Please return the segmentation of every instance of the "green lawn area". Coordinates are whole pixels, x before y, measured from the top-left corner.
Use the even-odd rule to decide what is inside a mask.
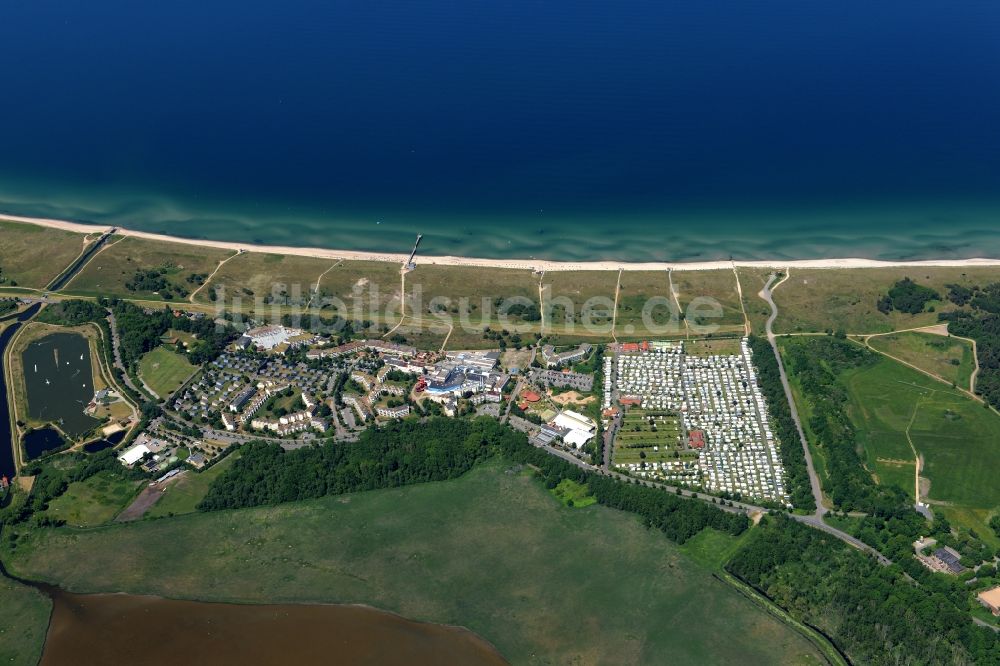
[[[101,472],[85,480],[71,483],[64,494],[51,501],[46,513],[50,517],[65,520],[68,525],[79,527],[91,527],[109,522],[123,509],[129,504],[136,494],[141,482],[118,479],[105,472]]]
[[[701,553],[693,547],[683,551],[630,515],[596,505],[581,509],[565,507],[534,478],[498,462],[478,467],[460,479],[256,509],[190,515],[84,530],[61,528],[38,530],[6,557],[13,572],[56,582],[73,591],[119,591],[208,600],[252,602],[361,602],[417,619],[465,626],[494,644],[512,663],[563,664],[571,663],[780,664],[819,662],[814,649],[803,637],[712,576],[714,562],[698,563]]]
[[[0,287],[16,287],[42,289],[73,262],[84,250],[84,234],[34,225],[0,220]]]
[[[969,389],[971,375],[975,366],[971,343],[960,339],[927,333],[909,331],[870,338],[869,343],[874,349],[881,351],[956,384],[960,388]]]
[[[185,356],[160,345],[146,354],[140,360],[139,371],[142,378],[159,397],[165,398],[175,391],[197,371],[197,367],[191,364]]]
[[[644,460],[648,462],[661,462],[674,459],[673,454],[680,444],[680,423],[678,415],[671,412],[630,409],[623,417],[622,426],[616,436],[613,451],[613,464],[635,463]]]
[[[996,470],[1000,468],[1000,416],[959,392],[893,360],[883,357],[873,366],[844,373],[842,379],[851,396],[851,417],[855,424],[869,464],[883,482],[895,479],[908,493],[913,494],[912,467],[888,461],[914,460],[907,439],[907,426],[914,446],[924,460],[922,475],[930,480],[929,498],[936,511],[940,507],[982,535],[991,536],[992,532],[985,524],[990,514],[1000,508],[1000,484],[996,484]]]
[[[211,483],[230,466],[239,455],[238,450],[202,472],[187,471],[176,481],[169,485],[158,502],[152,506],[146,514],[147,517],[164,517],[172,514],[177,515],[194,512],[197,505],[206,494]]]
[[[0,576],[0,663],[18,666],[34,666],[40,659],[47,629],[52,604],[41,592]]]
[[[590,495],[589,489],[586,484],[581,484],[570,479],[564,479],[551,491],[565,506],[585,507],[596,503],[596,498]]]

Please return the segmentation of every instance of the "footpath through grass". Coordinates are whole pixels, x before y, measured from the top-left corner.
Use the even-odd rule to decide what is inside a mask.
[[[865,449],[868,464],[883,483],[895,483],[913,496],[913,456],[909,440],[925,460],[921,476],[930,480],[927,494],[936,511],[943,511],[948,518],[973,529],[984,538],[992,540],[993,532],[986,524],[990,514],[1000,508],[1000,484],[996,483],[996,470],[1000,468],[1000,417],[960,392],[884,356],[873,366],[844,373],[842,379],[851,396],[851,417],[857,429],[859,441]]]
[[[869,345],[876,349],[956,384],[960,388],[969,389],[970,377],[974,369],[974,362],[971,343],[961,339],[939,335],[911,331],[869,338]]]
[[[710,567],[697,561],[715,549],[678,548],[657,532],[645,529],[636,517],[600,506],[565,507],[526,472],[495,463],[480,466],[459,479],[262,508],[190,515],[87,530],[47,529],[36,532],[5,557],[15,572],[57,582],[74,591],[122,591],[206,600],[254,602],[333,602],[366,603],[417,619],[463,625],[494,643],[512,663],[819,663],[815,649],[803,637],[712,576]]]

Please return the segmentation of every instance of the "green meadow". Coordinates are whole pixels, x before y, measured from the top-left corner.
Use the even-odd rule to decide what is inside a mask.
[[[14,572],[58,583],[73,591],[120,591],[205,600],[249,602],[328,602],[365,603],[417,619],[465,626],[493,643],[513,663],[562,664],[619,663],[730,663],[763,664],[821,663],[814,647],[798,633],[713,576],[717,554],[734,546],[736,540],[705,533],[681,549],[631,515],[600,506],[568,507],[526,471],[496,462],[478,467],[459,479],[245,510],[193,514],[83,530],[52,528],[31,531],[6,558]]]
[[[921,476],[930,481],[926,496],[934,509],[988,538],[992,538],[992,530],[985,526],[990,514],[1000,508],[1000,484],[996,484],[996,470],[1000,468],[1000,416],[964,394],[895,361],[883,357],[873,366],[844,372],[841,378],[850,393],[851,403],[850,414],[870,468],[882,483],[895,483],[912,495],[914,491],[913,476],[913,447],[924,460]]]
[[[165,399],[184,384],[198,369],[191,364],[185,356],[166,347],[160,346],[145,354],[139,362],[139,371],[142,378],[157,395]]]
[[[0,663],[16,666],[34,666],[40,659],[48,625],[51,603],[41,592],[13,581],[5,577],[0,577]]]
[[[971,343],[966,340],[952,337],[913,331],[870,337],[868,343],[872,348],[911,364],[923,370],[965,389],[970,389],[970,378],[975,366]]]

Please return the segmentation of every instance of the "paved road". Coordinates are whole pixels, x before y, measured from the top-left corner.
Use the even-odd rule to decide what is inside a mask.
[[[133,391],[138,394],[142,393],[133,383],[126,370],[122,360],[120,349],[120,340],[118,334],[117,324],[113,313],[108,313],[108,321],[112,336],[112,345],[115,365],[122,373],[122,377],[125,384]]]
[[[803,524],[822,531],[873,557],[882,565],[889,565],[893,562],[880,552],[851,535],[824,522],[821,515],[806,515],[788,514],[791,519]],[[626,482],[631,482],[637,479],[617,472],[605,470],[585,462],[566,451],[546,445],[540,447],[549,453],[565,460],[587,471],[604,475]],[[721,502],[718,498],[708,495],[699,494],[690,490],[651,481],[639,480],[644,484],[662,489],[680,496],[699,500],[706,503]],[[754,512],[768,513],[769,509],[759,506],[733,500],[731,506],[718,503],[713,505],[722,510],[748,514]]]
[[[791,412],[792,417],[803,448],[812,492],[816,506],[815,516],[820,519],[828,511],[823,504],[822,490],[819,479],[815,469],[811,455],[796,407],[773,330],[773,324],[778,315],[778,309],[772,298],[772,285],[776,279],[776,275],[771,275],[768,281],[759,295],[766,300],[770,307],[771,313],[766,323],[766,335],[777,361],[780,377]]]
[[[530,359],[526,367],[520,369],[520,374],[505,411],[501,422],[506,424],[509,420],[510,414],[513,404],[519,395],[524,383],[525,378],[530,371],[537,354],[537,344],[532,350]]]

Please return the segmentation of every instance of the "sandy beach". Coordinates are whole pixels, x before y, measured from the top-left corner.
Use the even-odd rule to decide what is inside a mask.
[[[557,271],[584,270],[603,271],[716,270],[736,267],[837,269],[937,266],[949,267],[1000,266],[1000,259],[977,258],[954,260],[887,261],[859,258],[838,258],[794,260],[675,262],[627,262],[611,261],[569,262],[535,259],[495,259],[470,257],[422,255],[417,252],[416,264],[523,269],[537,271]],[[80,233],[102,233],[112,228],[120,235],[159,241],[248,252],[302,256],[317,258],[402,263],[408,258],[407,254],[357,251],[304,247],[278,246],[176,237],[102,225],[93,225],[62,220],[5,215],[0,214],[0,220],[30,224]]]

